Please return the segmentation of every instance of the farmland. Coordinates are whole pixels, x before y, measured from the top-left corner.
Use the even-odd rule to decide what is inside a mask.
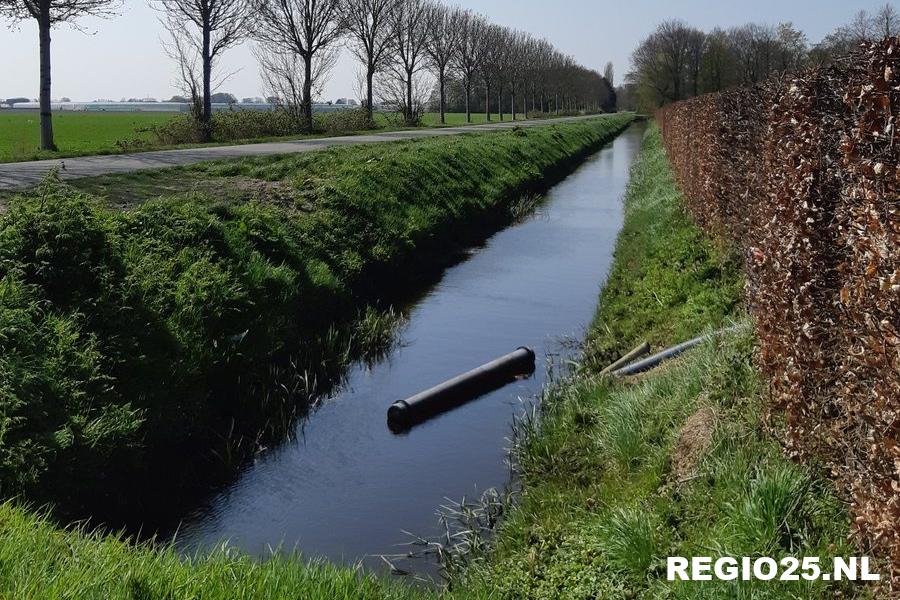
[[[39,150],[39,120],[36,111],[0,111],[0,162],[11,162],[99,154],[105,154],[195,145],[181,145],[161,144],[149,127],[167,124],[175,115],[171,113],[137,112],[122,113],[108,112],[58,112],[54,114],[53,124],[59,152],[48,152]],[[465,113],[447,113],[446,118],[448,126],[466,125]],[[381,130],[398,128],[393,120],[382,114],[377,114],[375,120]],[[439,126],[439,114],[427,112],[422,119],[423,126]],[[472,113],[472,124],[487,122],[484,113]],[[296,139],[310,137],[302,135],[291,135],[285,139]],[[241,141],[261,141],[278,138],[255,138]]]
[[[37,112],[25,111],[0,111],[0,162],[6,162],[91,154],[104,154],[124,151],[122,144],[135,141],[148,143],[153,139],[147,128],[153,125],[162,124],[173,116],[167,113],[112,113],[60,112],[55,114],[53,123],[60,149],[59,153],[39,151],[39,120]]]

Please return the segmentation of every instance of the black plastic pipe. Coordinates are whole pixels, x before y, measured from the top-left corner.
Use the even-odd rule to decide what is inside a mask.
[[[535,354],[533,350],[520,346],[517,350],[406,399],[395,402],[389,407],[387,415],[388,425],[392,432],[399,433],[442,413],[457,407],[486,393],[503,386],[520,376],[532,374],[535,369]]]
[[[667,349],[641,360],[625,366],[611,373],[614,376],[622,376],[638,374],[651,369],[658,365],[666,359],[673,358],[694,347],[704,342],[709,337],[703,336],[682,343]]]

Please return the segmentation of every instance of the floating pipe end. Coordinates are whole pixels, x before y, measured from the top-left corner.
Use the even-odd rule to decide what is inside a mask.
[[[391,405],[388,410],[387,417],[389,429],[395,433],[406,431],[411,427],[411,421],[410,408],[408,404],[405,400],[398,400]]]
[[[521,375],[530,375],[535,371],[536,367],[536,354],[534,350],[528,347],[524,346],[519,346],[516,350],[524,350],[527,354],[525,366],[525,372],[518,374]]]
[[[515,351],[406,399],[397,401],[391,404],[387,412],[388,428],[395,433],[402,433],[410,429],[415,425],[498,388],[520,377],[529,375],[535,371],[536,355],[532,349],[522,346]]]

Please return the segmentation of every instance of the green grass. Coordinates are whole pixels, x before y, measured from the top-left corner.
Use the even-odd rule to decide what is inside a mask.
[[[467,124],[465,113],[445,113],[445,126],[458,126]],[[440,118],[439,113],[434,113],[430,112],[424,114],[422,121],[423,125],[431,127],[434,126],[440,126]],[[487,122],[486,115],[482,112],[473,112],[471,124],[482,124]],[[499,122],[499,116],[494,112],[491,122],[495,123]],[[511,121],[511,113],[504,113],[504,121]],[[517,113],[516,118],[520,120],[526,119],[522,113]]]
[[[644,340],[655,346],[696,336],[706,328],[721,326],[727,316],[734,315],[741,301],[743,285],[739,259],[714,246],[692,223],[681,207],[681,201],[664,153],[657,146],[657,137],[650,137],[629,188],[628,217],[619,236],[613,267],[603,290],[597,312],[588,337],[586,362],[593,367],[605,366]]]
[[[9,504],[0,505],[0,597],[19,600],[157,600],[180,599],[227,600],[295,600],[299,598],[314,600],[397,600],[422,598],[425,594],[394,581],[378,579],[357,569],[342,568],[320,562],[307,563],[295,555],[278,555],[269,560],[259,561],[224,550],[203,558],[183,559],[170,549],[155,549],[148,545],[134,546],[119,537],[88,533],[81,529],[61,530],[48,519]]]
[[[281,138],[258,138],[214,144],[186,144],[175,146],[160,144],[147,128],[165,123],[173,118],[174,113],[54,112],[53,120],[54,132],[59,152],[48,152],[39,150],[40,133],[38,112],[34,111],[0,111],[0,163],[47,159],[99,154],[110,154],[157,149],[271,141],[282,139],[302,139],[321,136],[292,135]],[[466,124],[464,113],[447,113],[447,126]],[[376,121],[382,131],[399,128],[383,115],[376,115]],[[440,126],[438,113],[426,113],[423,118],[423,125],[429,127]],[[473,124],[485,123],[485,114],[473,113]],[[497,115],[493,115],[494,123],[498,120]],[[510,120],[507,113],[505,119]]]
[[[161,124],[172,118],[171,113],[105,113],[83,112],[56,112],[53,117],[54,134],[60,153],[39,151],[40,139],[39,116],[37,111],[0,111],[0,162],[8,162],[90,154],[102,154],[122,152],[123,148],[116,143],[137,140],[152,142],[152,134],[144,130],[152,125]]]
[[[672,343],[721,323],[746,321],[740,306],[741,280],[732,258],[708,244],[684,215],[656,126],[650,129],[634,169],[626,200],[626,224],[616,248],[616,262],[604,291],[586,351],[599,363],[584,365],[578,374],[547,393],[539,420],[525,420],[516,450],[524,481],[521,499],[496,532],[492,551],[472,557],[454,583],[454,598],[550,599],[555,598],[817,598],[859,592],[851,587],[821,582],[666,582],[666,556],[819,556],[853,556],[854,550],[845,543],[850,518],[826,479],[812,466],[796,465],[787,460],[764,422],[765,396],[753,362],[754,339],[747,328],[713,339],[681,358],[627,383],[597,378],[600,357],[612,358],[646,338],[658,343]],[[682,429],[689,418],[697,425],[694,450],[681,439]]]
[[[619,115],[526,130],[367,146],[348,146],[315,153],[211,163],[146,175],[156,180],[189,175],[217,185],[148,200],[127,211],[109,210],[102,199],[53,182],[12,200],[0,221],[0,318],[6,325],[0,334],[0,485],[4,496],[16,494],[94,514],[143,500],[148,505],[173,501],[169,497],[215,469],[201,460],[227,455],[262,433],[277,437],[282,405],[272,407],[252,393],[241,395],[233,374],[240,373],[242,387],[255,385],[254,375],[275,354],[297,350],[291,340],[315,340],[330,324],[351,320],[370,299],[380,299],[398,285],[397,273],[419,274],[446,259],[448,248],[476,239],[510,219],[510,209],[522,194],[544,186],[627,125],[633,116]],[[363,318],[358,339],[383,337],[375,320]],[[253,182],[242,196],[232,191]]]

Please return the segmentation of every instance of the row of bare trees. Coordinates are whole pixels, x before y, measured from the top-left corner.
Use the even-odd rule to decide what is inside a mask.
[[[310,128],[312,121],[312,96],[325,82],[339,48],[347,47],[361,64],[361,97],[370,120],[377,101],[396,109],[408,125],[418,122],[430,89],[436,88],[441,123],[446,121],[446,90],[449,82],[461,82],[465,89],[467,120],[471,121],[473,95],[481,91],[487,118],[491,119],[491,106],[496,105],[501,120],[507,105],[512,116],[528,110],[527,98],[531,97],[531,109],[544,111],[552,95],[555,110],[587,110],[614,107],[614,94],[611,83],[595,72],[584,68],[543,39],[491,23],[484,17],[456,7],[448,7],[435,0],[244,0],[251,3],[256,16],[253,31],[247,34],[260,42],[258,56],[272,95],[282,99],[286,107],[301,106],[300,112]],[[185,3],[198,0],[155,0],[159,2]],[[238,2],[242,0],[217,0],[221,2]],[[299,99],[293,91],[302,89]],[[302,72],[288,67],[302,67]]]
[[[790,23],[774,25],[751,23],[726,30],[718,28],[705,32],[679,20],[669,20],[662,23],[637,46],[632,56],[632,71],[628,76],[630,90],[637,94],[637,102],[643,110],[651,110],[659,106],[704,93],[720,91],[735,86],[757,83],[777,72],[794,69],[801,66],[827,63],[844,54],[863,41],[895,35],[900,31],[900,16],[891,4],[885,4],[874,13],[859,10],[848,24],[840,26],[817,44],[811,46],[805,34]]]
[[[806,36],[788,23],[772,26],[753,23],[725,30],[718,28],[705,32],[676,19],[662,22],[632,53],[632,71],[627,78],[636,87],[641,107],[646,110],[700,94],[761,81],[774,72],[797,67],[807,59],[808,47]]]
[[[445,122],[447,84],[452,82],[465,88],[467,120],[471,120],[472,106],[481,100],[489,120],[494,106],[502,119],[507,108],[514,119],[517,112],[535,111],[608,109],[616,104],[612,82],[555,49],[548,41],[492,23],[480,15],[431,0],[148,0],[160,13],[160,21],[167,33],[164,43],[165,51],[174,61],[203,138],[211,136],[212,92],[228,74],[220,72],[222,54],[239,43],[252,39],[268,92],[312,130],[313,97],[319,93],[341,49],[347,47],[362,66],[362,103],[371,117],[377,101],[397,109],[409,125],[418,121],[428,94],[436,87],[441,121]],[[51,95],[50,36],[52,27],[64,23],[75,24],[79,16],[113,16],[123,8],[122,0],[0,0],[0,14],[16,22],[33,18],[39,25],[40,69],[41,148],[54,151],[50,101]]]

